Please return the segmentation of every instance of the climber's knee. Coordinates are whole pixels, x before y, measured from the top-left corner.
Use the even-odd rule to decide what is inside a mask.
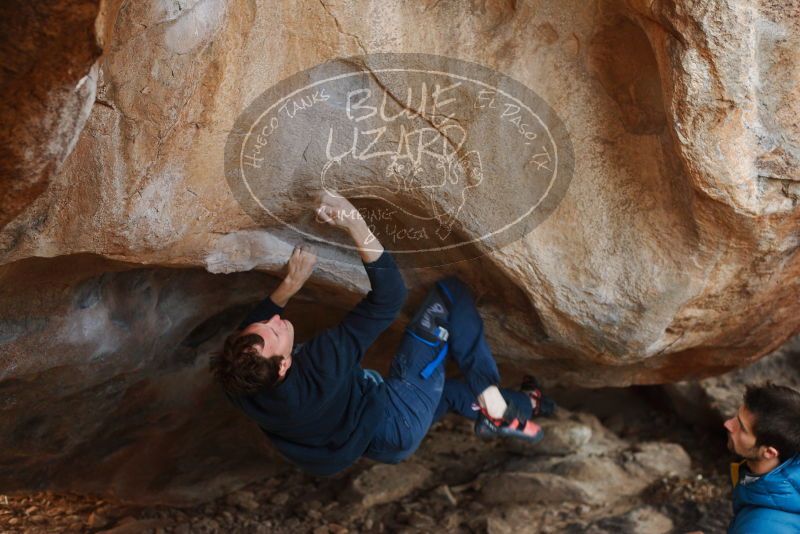
[[[441,341],[447,339],[447,330],[451,303],[446,293],[447,290],[443,290],[436,284],[429,291],[423,303],[412,318],[408,326],[409,330],[431,343],[437,344]]]
[[[453,304],[459,301],[465,297],[471,302],[473,299],[472,294],[468,286],[461,279],[454,275],[450,275],[437,281],[436,284],[442,291],[445,295],[449,304]]]

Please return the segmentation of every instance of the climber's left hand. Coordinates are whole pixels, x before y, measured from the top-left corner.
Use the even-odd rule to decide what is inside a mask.
[[[301,244],[296,246],[288,262],[288,272],[282,282],[272,293],[270,297],[274,303],[284,308],[290,299],[301,289],[312,273],[317,257],[311,247],[305,244]]]
[[[288,262],[288,272],[285,278],[285,282],[296,291],[300,290],[312,273],[317,259],[316,252],[307,244],[300,244],[295,247],[291,256]]]

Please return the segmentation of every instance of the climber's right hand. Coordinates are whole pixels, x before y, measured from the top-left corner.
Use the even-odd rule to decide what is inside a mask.
[[[318,197],[318,206],[316,210],[316,221],[323,223],[350,231],[356,226],[360,224],[365,224],[363,218],[358,210],[345,197],[331,194],[327,191],[322,191]]]

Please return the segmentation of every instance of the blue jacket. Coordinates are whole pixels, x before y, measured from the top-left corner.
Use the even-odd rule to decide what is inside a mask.
[[[739,469],[737,464],[732,464],[732,477],[735,485],[733,493],[733,508],[734,516],[728,529],[729,534],[779,534],[800,533],[800,455],[796,455],[784,462],[774,469],[748,484],[742,483],[745,469]]]
[[[346,468],[361,456],[369,446],[379,421],[384,416],[386,401],[385,385],[368,377],[360,365],[365,352],[373,342],[396,318],[406,299],[407,289],[391,253],[385,249],[377,260],[363,264],[372,287],[369,293],[347,314],[339,325],[323,330],[306,342],[293,347],[293,361],[284,380],[271,390],[262,390],[250,395],[233,395],[226,392],[229,399],[257,423],[280,453],[308,473],[321,476],[332,475]],[[283,312],[283,308],[277,306],[268,296],[242,321],[240,328]]]

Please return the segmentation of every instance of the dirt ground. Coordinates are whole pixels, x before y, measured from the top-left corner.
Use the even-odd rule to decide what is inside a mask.
[[[502,441],[482,442],[473,435],[471,422],[452,415],[435,425],[414,457],[394,468],[386,487],[379,486],[357,492],[357,481],[373,475],[377,464],[365,459],[337,477],[321,479],[305,475],[289,466],[276,477],[260,481],[211,502],[187,508],[133,506],[103,498],[45,492],[0,495],[0,531],[44,533],[57,532],[169,533],[219,532],[266,533],[423,532],[615,532],[724,532],[730,517],[730,484],[727,475],[729,457],[722,428],[693,428],[674,412],[657,386],[620,389],[553,391],[560,405],[576,412],[592,413],[607,428],[631,444],[655,440],[678,442],[691,457],[691,472],[687,477],[667,476],[657,479],[636,496],[603,505],[574,502],[539,503],[535,498],[511,506],[484,502],[481,486],[486,477],[514,459],[515,453]],[[416,475],[423,470],[428,476],[423,480]]]

